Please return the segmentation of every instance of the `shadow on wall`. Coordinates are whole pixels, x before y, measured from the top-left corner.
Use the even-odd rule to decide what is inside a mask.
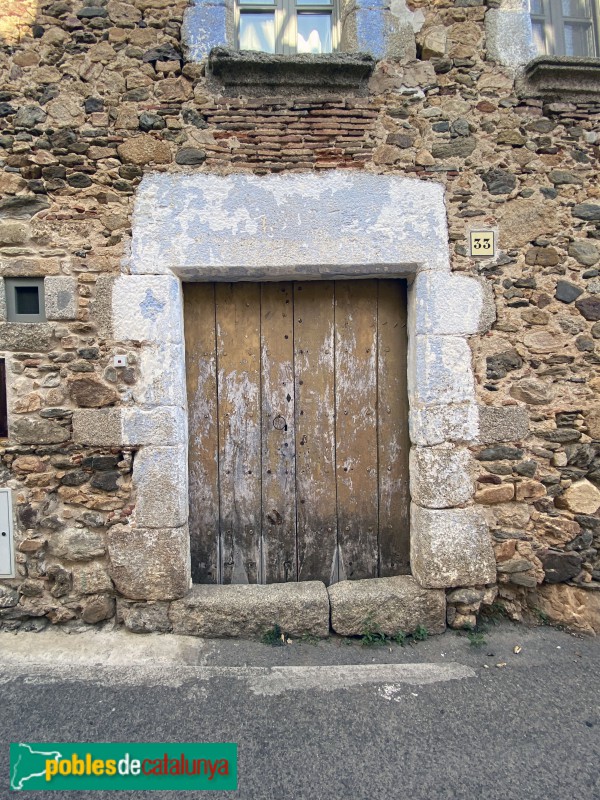
[[[39,11],[40,0],[0,0],[1,9],[0,16],[0,45],[13,45],[19,43],[24,37],[30,33],[31,26],[34,22]]]

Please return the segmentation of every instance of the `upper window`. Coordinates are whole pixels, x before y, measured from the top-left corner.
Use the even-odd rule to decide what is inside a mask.
[[[596,13],[594,0],[531,0],[531,13],[534,41],[539,54],[580,57],[595,57],[599,56]]]
[[[236,7],[237,23],[238,49],[259,51],[282,54],[309,53],[315,54],[330,53],[337,48],[338,42],[336,0],[271,0],[240,0]]]

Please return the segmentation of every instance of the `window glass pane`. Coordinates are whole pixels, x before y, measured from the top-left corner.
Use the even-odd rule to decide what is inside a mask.
[[[543,15],[544,13],[543,0],[531,0],[530,6],[531,14],[538,15]]]
[[[317,6],[321,5],[326,6],[331,6],[331,0],[295,0],[297,6],[308,5]]]
[[[268,6],[275,5],[275,0],[239,0],[239,5],[240,7],[257,5],[262,6]]]
[[[241,50],[263,51],[269,53],[275,53],[275,34],[274,13],[240,13],[239,44]]]
[[[565,55],[570,56],[593,56],[593,50],[591,40],[591,28],[586,25],[565,23],[564,27],[565,49]]]
[[[545,38],[544,24],[541,22],[532,21],[533,35],[533,39],[534,45],[538,54],[547,54]]]
[[[39,299],[39,291],[37,287],[15,287],[15,309],[17,314],[40,314]]]
[[[589,9],[586,0],[561,0],[562,13],[564,17],[572,17],[586,19],[590,17]]]
[[[297,53],[328,53],[332,52],[331,36],[331,14],[305,13],[299,13],[297,16]]]

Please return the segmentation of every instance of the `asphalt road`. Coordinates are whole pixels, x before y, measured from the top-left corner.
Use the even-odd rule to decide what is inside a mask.
[[[504,623],[489,630],[484,647],[474,648],[465,637],[452,632],[409,647],[368,648],[339,639],[316,645],[299,641],[277,649],[254,642],[205,641],[182,637],[104,633],[67,634],[54,630],[37,634],[0,633],[0,799],[8,798],[8,742],[73,741],[237,742],[239,749],[239,791],[215,796],[269,800],[372,800],[383,798],[397,800],[572,800],[600,799],[600,641],[579,638],[547,627],[528,629]],[[192,798],[200,792],[54,792],[51,798],[108,797]],[[9,796],[39,797],[38,793],[22,791]]]

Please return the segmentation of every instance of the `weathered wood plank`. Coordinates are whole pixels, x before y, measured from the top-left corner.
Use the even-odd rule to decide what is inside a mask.
[[[256,583],[261,581],[260,527],[261,523],[261,425],[260,398],[260,285],[247,283],[229,284],[216,284],[216,321],[219,421],[219,453],[220,521],[223,583]]]
[[[263,577],[266,583],[293,581],[297,580],[296,519],[294,391],[293,289],[291,283],[264,283],[261,288],[262,468],[262,543]]]
[[[398,281],[380,281],[379,286],[378,313],[378,356],[379,366],[378,389],[379,471],[379,541],[380,559],[379,570],[382,577],[410,573],[409,509],[408,460],[409,447],[408,420],[406,345],[406,283]]]
[[[342,281],[335,284],[335,333],[336,339],[335,362],[336,454],[338,537],[340,580],[377,577],[378,567],[377,390],[377,281]]]
[[[299,283],[294,286],[295,399],[298,572],[298,580],[319,579],[328,584],[338,580],[335,468],[334,327],[334,284],[330,282]]]
[[[220,578],[219,545],[218,443],[216,353],[214,299],[214,285],[199,284],[184,284],[184,318],[186,361],[186,375],[189,423],[188,453],[189,457],[189,518],[192,576],[194,583],[217,583]]]

